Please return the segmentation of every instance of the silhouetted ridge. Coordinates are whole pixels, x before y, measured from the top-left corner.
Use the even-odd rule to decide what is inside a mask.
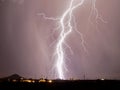
[[[17,74],[13,74],[13,75],[7,77],[7,78],[12,79],[18,79],[23,78]]]
[[[10,80],[15,80],[13,79],[18,80],[21,78],[24,78],[22,77],[21,76],[17,74],[13,74],[13,75],[1,78],[0,79],[1,80],[5,80],[3,81]]]

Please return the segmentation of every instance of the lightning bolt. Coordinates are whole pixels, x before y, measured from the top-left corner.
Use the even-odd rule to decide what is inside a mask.
[[[80,3],[76,4],[78,5],[73,6],[73,4],[74,0],[71,0],[69,7],[63,14],[61,18],[60,17],[60,21],[61,29],[60,38],[57,44],[56,49],[57,61],[56,66],[58,71],[58,75],[60,79],[65,79],[64,74],[63,66],[64,68],[63,64],[64,66],[65,57],[63,45],[67,36],[70,35],[71,31],[72,33],[73,28],[71,24],[72,19],[72,15],[74,14],[72,14],[74,9],[75,9],[83,4],[84,0],[80,0]],[[68,18],[68,19],[66,22],[65,19]],[[69,29],[64,29],[67,28]]]
[[[69,7],[65,10],[61,16],[57,18],[53,17],[47,17],[45,13],[39,13],[37,14],[41,16],[46,20],[50,20],[58,22],[59,25],[57,29],[61,32],[60,33],[58,39],[56,41],[57,43],[56,44],[54,53],[55,57],[55,66],[57,73],[57,78],[61,79],[65,79],[66,78],[65,75],[65,71],[67,71],[67,69],[65,63],[66,55],[64,46],[67,46],[65,47],[69,48],[70,52],[73,53],[72,49],[71,48],[65,41],[68,36],[74,31],[75,31],[80,35],[81,39],[81,44],[85,52],[87,52],[86,48],[84,44],[85,43],[82,33],[77,30],[76,25],[76,24],[73,12],[78,8],[82,6],[83,5],[84,5],[85,0],[70,0]],[[97,8],[95,6],[96,0],[91,0],[92,3],[91,12],[89,16],[89,21],[93,14],[96,14],[95,20],[96,18],[96,20],[99,19],[104,22],[106,22],[102,19],[103,18],[99,16]],[[80,1],[76,4],[75,5],[75,1]],[[71,24],[75,23],[74,24],[74,25]]]

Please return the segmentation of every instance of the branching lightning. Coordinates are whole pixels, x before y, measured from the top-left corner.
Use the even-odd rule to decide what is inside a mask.
[[[72,33],[73,28],[71,24],[73,10],[82,5],[84,1],[85,0],[81,0],[80,3],[76,4],[78,5],[73,6],[74,0],[71,0],[69,7],[63,14],[60,20],[61,28],[60,38],[57,44],[56,49],[57,61],[56,65],[58,72],[59,78],[61,79],[65,79],[64,74],[64,72],[63,67],[65,66],[63,66],[65,58],[64,56],[65,54],[64,55],[63,45],[67,36],[70,35],[71,31]],[[68,20],[66,22],[65,20],[68,16]],[[65,28],[68,27],[68,28],[66,31]],[[66,23],[68,24],[65,24]]]
[[[66,39],[73,31],[78,33],[80,35],[81,39],[81,44],[84,50],[85,51],[87,52],[86,48],[84,44],[84,39],[82,33],[77,30],[76,25],[76,21],[75,21],[73,12],[77,9],[83,5],[84,5],[85,1],[86,1],[88,0],[67,0],[71,2],[69,2],[69,7],[65,10],[61,16],[57,18],[53,17],[47,17],[45,13],[39,13],[38,15],[42,16],[45,20],[51,20],[56,21],[59,25],[58,30],[60,30],[60,33],[58,39],[55,41],[58,43],[56,43],[54,55],[55,55],[55,66],[57,73],[57,78],[63,79],[67,78],[65,76],[65,70],[67,69],[65,64],[65,60],[66,58],[64,46],[66,46],[71,52],[72,54],[73,52],[71,48],[65,41]],[[92,7],[91,12],[89,16],[89,19],[93,14],[97,14],[96,15],[95,19],[99,19],[104,22],[105,22],[99,15],[96,7],[95,6],[96,0],[91,0],[92,4],[91,9]],[[76,1],[79,3],[75,4]],[[71,24],[75,23],[74,24],[74,25]]]

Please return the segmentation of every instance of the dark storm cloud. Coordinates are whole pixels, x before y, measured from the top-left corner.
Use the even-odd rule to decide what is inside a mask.
[[[53,29],[56,28],[55,23],[56,22],[44,20],[41,16],[37,15],[39,12],[43,12],[47,14],[47,16],[57,17],[61,16],[67,5],[68,0],[0,0],[0,77],[6,76],[15,73],[17,73],[23,76],[28,77],[39,78],[42,76],[46,76],[52,78],[51,72],[51,68],[54,62],[53,63],[52,57],[54,49],[54,45],[50,46],[58,36],[59,33],[55,32],[52,36]],[[104,77],[102,78],[120,79],[120,35],[119,37],[120,31],[120,5],[119,7],[120,0],[97,0],[96,4],[97,10],[98,8],[99,13],[107,23],[105,23],[97,19],[97,25],[95,19],[95,15],[91,18],[92,23],[88,22],[88,16],[90,12],[90,4],[89,0],[86,0],[85,4],[82,8],[78,8],[74,14],[76,18],[77,26],[78,30],[82,33],[85,41],[85,45],[88,53],[84,52],[84,49],[82,48],[80,35],[74,32],[67,38],[67,42],[71,47],[74,53],[72,56],[67,48],[66,52],[69,59],[66,62],[69,72],[67,72],[66,76],[71,77],[79,78],[83,78],[84,74],[86,75],[86,78],[93,79],[99,78]]]

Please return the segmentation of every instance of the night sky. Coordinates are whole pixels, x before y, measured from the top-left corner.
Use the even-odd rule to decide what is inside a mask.
[[[57,26],[57,22],[46,20],[38,13],[44,13],[48,16],[53,17],[58,17],[62,15],[64,11],[68,6],[69,0],[0,0],[0,77],[4,77],[16,73],[22,76],[30,78],[39,78],[41,77],[54,78],[52,66],[54,66],[54,61],[53,56],[55,48],[54,48],[56,41],[56,37],[57,39],[60,33],[56,30]],[[96,7],[98,10],[99,14],[106,22],[101,21],[99,18],[95,19],[96,13],[92,14],[89,21],[90,10],[91,4],[91,0],[85,0],[85,4],[81,7],[76,9],[74,13],[76,20],[76,26],[79,32],[81,32],[83,36],[84,42],[87,51],[86,53],[83,47],[82,47],[80,35],[76,32],[73,31],[71,35],[67,38],[66,43],[73,49],[73,54],[71,54],[68,48],[65,48],[66,55],[67,57],[65,61],[68,70],[65,76],[69,78],[71,77],[83,79],[85,74],[86,79],[95,79],[99,78],[114,79],[120,79],[120,4],[120,0],[96,0]]]

